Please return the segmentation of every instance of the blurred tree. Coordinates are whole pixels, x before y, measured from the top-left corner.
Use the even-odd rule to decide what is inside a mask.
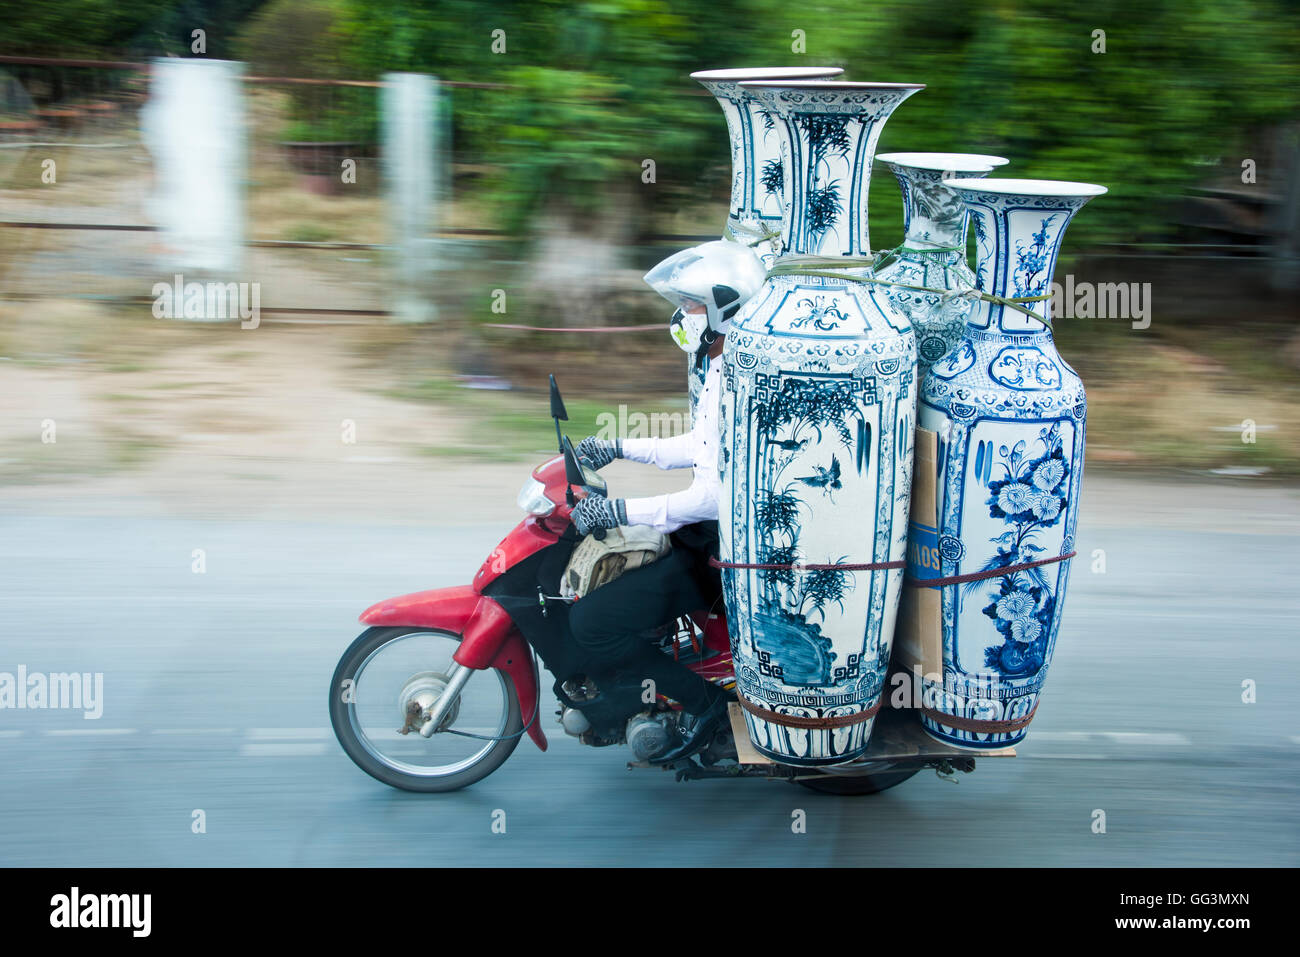
[[[205,30],[206,57],[227,58],[233,57],[233,39],[241,23],[267,0],[40,0],[36,4],[27,0],[0,0],[0,54],[29,56],[105,58],[191,55],[192,30]]]
[[[326,79],[353,79],[357,69],[345,57],[349,40],[344,29],[342,5],[336,0],[272,0],[256,12],[242,28],[235,44],[236,55],[248,61],[251,74],[263,76]],[[339,142],[375,144],[379,136],[378,98],[376,89],[342,86],[312,85],[290,85],[284,88],[290,99],[290,122],[281,133],[282,140],[293,142]]]
[[[884,0],[860,12],[836,0],[807,15],[809,58],[839,60],[855,79],[919,80],[928,86],[896,112],[886,128],[881,149],[927,149],[1001,153],[1013,162],[994,175],[1082,180],[1107,184],[1112,193],[1071,226],[1071,246],[1102,239],[1130,241],[1157,235],[1164,227],[1159,209],[1163,201],[1205,180],[1223,156],[1222,169],[1240,169],[1240,160],[1258,146],[1250,137],[1260,126],[1297,116],[1300,107],[1300,10],[1294,0],[1149,0],[1142,4],[1102,0],[1083,6],[1063,6],[1051,0]],[[892,245],[901,233],[901,204],[892,177],[881,176],[873,185],[872,234],[876,245]],[[1104,31],[1105,52],[1095,52],[1098,30]]]
[[[651,231],[678,207],[725,197],[728,157],[721,111],[686,78],[693,69],[750,65],[840,65],[855,79],[922,81],[929,86],[892,116],[880,148],[1002,152],[1014,162],[1001,175],[1079,179],[1103,183],[1113,190],[1096,213],[1073,224],[1071,246],[1102,238],[1131,240],[1160,232],[1156,204],[1254,156],[1256,131],[1300,114],[1300,4],[1295,0],[1098,0],[1086,5],[1062,5],[1056,0],[827,0],[800,6],[781,0],[439,0],[128,0],[0,0],[0,52],[51,55],[186,52],[192,26],[208,30],[208,56],[231,56],[231,37],[241,28],[251,57],[279,62],[279,71],[372,78],[389,69],[431,72],[444,79],[509,84],[511,90],[456,90],[453,95],[456,150],[494,169],[490,208],[512,230],[558,216],[582,229],[613,217],[635,232]],[[873,193],[872,234],[877,246],[892,245],[901,233],[901,207],[892,178],[876,176]],[[308,44],[295,24],[326,23]],[[654,160],[654,183],[642,182],[645,159]],[[794,31],[801,31],[804,52],[795,52]]]
[[[455,101],[476,109],[455,109],[457,146],[502,171],[491,183],[504,228],[520,229],[544,212],[583,229],[605,214],[641,226],[650,207],[692,201],[702,169],[727,161],[725,127],[715,104],[692,85],[685,74],[721,61],[743,63],[748,53],[744,25],[754,6],[747,2],[710,5],[682,0],[601,0],[597,2],[447,2],[433,10],[406,0],[344,0],[349,10],[350,58],[365,70],[406,69],[431,71],[447,79],[508,84],[509,92],[455,91]],[[644,160],[654,160],[653,182],[644,182]]]

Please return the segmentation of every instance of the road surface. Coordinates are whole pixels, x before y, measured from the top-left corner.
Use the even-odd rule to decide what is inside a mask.
[[[525,739],[497,773],[464,792],[422,796],[392,790],[355,769],[332,738],[325,709],[328,680],[364,606],[391,594],[466,581],[516,517],[507,506],[463,520],[368,521],[366,510],[245,516],[233,505],[204,516],[136,501],[104,508],[52,494],[11,498],[0,509],[0,672],[103,672],[103,713],[96,721],[69,710],[0,710],[0,865],[751,865],[1295,865],[1300,862],[1300,597],[1297,490],[1101,476],[1089,478],[1064,624],[1042,708],[1017,759],[985,759],[954,784],[926,771],[881,796],[840,798],[761,780],[676,783],[666,772],[627,769],[625,749],[588,749],[562,734],[546,698],[547,754]],[[194,572],[195,549],[203,549],[204,572]],[[802,809],[807,830],[791,828]]]

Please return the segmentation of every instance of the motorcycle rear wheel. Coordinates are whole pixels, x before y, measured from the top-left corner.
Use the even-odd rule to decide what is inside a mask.
[[[511,676],[496,668],[472,676],[470,682],[480,681],[486,683],[490,701],[500,695],[500,706],[489,735],[498,740],[484,741],[475,753],[448,765],[418,765],[396,759],[373,741],[362,726],[358,714],[358,701],[366,668],[385,647],[409,638],[438,638],[449,647],[458,644],[461,636],[436,628],[390,627],[366,629],[349,647],[338,663],[330,687],[329,713],[333,730],[345,752],[363,771],[387,785],[407,791],[426,793],[446,792],[463,788],[483,779],[502,765],[518,745],[523,725],[517,694]],[[448,741],[445,729],[425,740],[414,730],[402,745],[419,751],[422,742]],[[400,690],[401,684],[389,680],[374,691],[379,705]],[[457,703],[450,722],[443,727],[453,727],[461,709]],[[403,720],[394,703],[392,717],[394,726]],[[383,709],[374,734],[381,735]],[[423,669],[420,674],[435,674]],[[459,738],[460,742],[478,740]]]
[[[798,779],[798,783],[812,790],[823,793],[846,796],[855,796],[875,794],[901,784],[919,772],[920,766],[886,768],[875,773],[859,775],[823,774],[817,777],[803,778]]]

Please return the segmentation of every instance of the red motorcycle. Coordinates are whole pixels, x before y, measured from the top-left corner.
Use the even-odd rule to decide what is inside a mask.
[[[929,765],[943,774],[974,769],[974,758],[926,738],[911,712],[881,709],[866,758],[833,767],[814,769],[775,764],[751,749],[739,710],[733,705],[732,721],[699,754],[664,766],[653,761],[680,732],[681,706],[667,698],[647,692],[639,678],[587,659],[568,635],[569,600],[559,595],[560,578],[580,539],[569,518],[575,503],[586,494],[607,491],[603,477],[580,461],[558,424],[568,416],[552,375],[551,408],[561,453],[535,469],[517,498],[527,515],[478,569],[471,584],[418,592],[378,602],[359,617],[368,627],[343,654],[331,682],[329,708],[333,730],[346,753],[362,770],[392,787],[421,792],[453,791],[481,780],[503,764],[525,734],[545,752],[538,656],[556,679],[552,689],[559,702],[558,720],[564,731],[590,746],[628,745],[635,759],[628,766],[674,769],[679,780],[709,777],[778,777],[833,794],[870,794],[895,786]],[[735,683],[725,616],[702,609],[647,636],[691,670],[726,688]]]

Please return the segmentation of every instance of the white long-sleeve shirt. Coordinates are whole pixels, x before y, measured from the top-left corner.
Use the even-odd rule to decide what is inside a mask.
[[[625,439],[622,443],[623,458],[667,469],[693,468],[693,481],[686,490],[665,495],[624,500],[629,524],[651,526],[666,534],[692,523],[717,519],[721,486],[717,464],[719,440],[718,406],[721,387],[721,361],[708,361],[704,383],[697,401],[694,426],[691,432],[667,438]]]

